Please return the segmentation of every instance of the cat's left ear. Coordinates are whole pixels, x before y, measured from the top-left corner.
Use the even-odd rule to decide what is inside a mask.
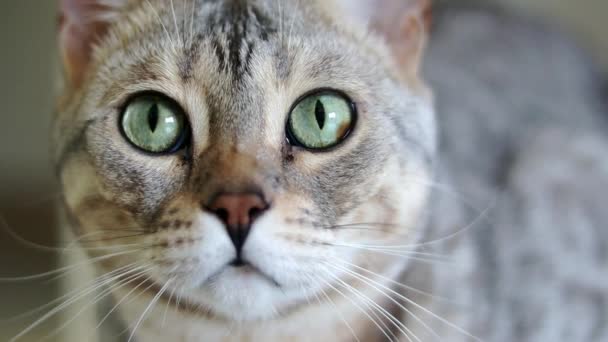
[[[60,50],[62,57],[67,79],[74,87],[79,85],[89,65],[94,45],[100,41],[105,35],[110,24],[119,17],[119,15],[130,0],[59,0],[60,6],[59,39]]]
[[[431,0],[335,0],[341,8],[351,15],[357,22],[364,23],[374,32],[383,36],[391,48],[395,60],[402,69],[405,77],[413,77],[417,76],[422,60],[426,45],[431,24]]]

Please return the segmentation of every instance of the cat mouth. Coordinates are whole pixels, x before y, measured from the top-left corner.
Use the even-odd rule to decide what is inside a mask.
[[[261,278],[272,284],[274,286],[278,288],[284,287],[275,279],[253,263],[247,260],[240,258],[236,258],[230,262],[213,274],[205,281],[200,286],[202,287],[214,283],[221,277],[228,275],[235,276],[241,278],[248,279],[252,277],[256,277]]]

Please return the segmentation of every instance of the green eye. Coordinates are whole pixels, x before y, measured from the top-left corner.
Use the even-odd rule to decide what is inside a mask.
[[[288,132],[292,139],[292,143],[296,143],[301,146],[309,149],[316,150],[326,149],[337,145],[343,141],[353,129],[356,119],[355,107],[352,102],[340,93],[333,91],[324,91],[307,96],[297,103],[290,114],[288,125]]]
[[[132,100],[127,106],[123,114],[121,122],[122,131],[128,140],[134,145],[147,152],[154,153],[171,153],[177,151],[184,144],[187,133],[186,126],[186,120],[182,110],[172,101],[160,95],[143,95]]]

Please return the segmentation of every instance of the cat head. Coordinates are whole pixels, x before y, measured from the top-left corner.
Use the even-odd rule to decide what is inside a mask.
[[[124,279],[139,279],[180,294],[184,304],[234,321],[270,318],[299,309],[311,297],[340,282],[356,284],[351,272],[361,268],[390,278],[408,266],[402,248],[414,245],[420,237],[435,151],[435,127],[431,97],[418,73],[427,33],[428,2],[416,0],[349,1],[199,0],[63,0],[60,40],[66,78],[54,126],[54,154],[65,195],[66,211],[72,219],[75,233],[101,272],[124,271]]]

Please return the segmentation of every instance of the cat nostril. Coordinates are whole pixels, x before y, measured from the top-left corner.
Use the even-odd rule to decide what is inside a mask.
[[[214,210],[214,214],[223,222],[227,222],[229,218],[229,214],[227,210],[225,209],[220,209],[222,208]]]
[[[263,212],[264,209],[258,208],[251,208],[249,211],[249,216],[251,221],[253,221],[259,217]]]

